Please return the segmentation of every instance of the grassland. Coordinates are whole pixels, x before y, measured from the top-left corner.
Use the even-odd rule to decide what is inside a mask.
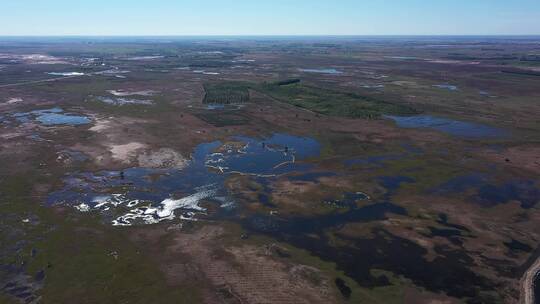
[[[24,265],[22,272],[33,284],[35,276],[45,269],[45,277],[36,293],[46,303],[250,303],[254,295],[277,303],[276,289],[293,297],[287,303],[307,303],[301,285],[336,298],[323,303],[517,303],[517,287],[523,266],[537,256],[539,207],[521,208],[518,197],[486,208],[476,201],[481,187],[519,181],[531,188],[509,190],[524,191],[540,186],[537,178],[540,168],[537,77],[532,71],[539,63],[515,59],[536,49],[537,42],[511,43],[491,41],[487,44],[444,42],[447,47],[432,47],[433,41],[416,41],[413,47],[384,42],[331,41],[327,42],[231,41],[144,43],[109,42],[92,44],[61,42],[0,45],[0,53],[60,55],[66,64],[3,61],[0,65],[0,84],[23,83],[0,89],[0,208],[0,303],[16,303],[17,299],[2,289],[3,283],[14,279],[4,266]],[[298,170],[270,178],[238,174],[227,175],[223,186],[234,201],[230,209],[210,200],[201,203],[208,213],[196,215],[200,222],[168,220],[159,224],[114,228],[106,212],[78,212],[73,201],[49,203],[50,194],[80,180],[71,177],[141,167],[140,156],[152,156],[163,149],[171,150],[190,160],[201,143],[232,142],[238,135],[261,139],[276,133],[312,138],[320,144],[320,155],[297,160]],[[491,125],[511,130],[511,138],[467,140],[426,129],[400,129],[380,116],[422,113]],[[92,123],[80,126],[43,126],[35,121],[20,122],[12,117],[18,113],[58,106],[70,113],[88,116]],[[152,105],[117,105],[100,102],[99,96],[111,96],[110,90],[129,92],[152,91],[156,94],[132,97],[152,100]],[[443,185],[468,175],[481,176],[479,185],[466,181],[455,190],[436,191]],[[80,71],[88,75],[48,82],[26,83],[51,77],[46,73]],[[357,190],[370,196],[347,205],[331,204]],[[104,193],[125,193],[135,188],[128,183],[108,188]],[[165,194],[180,198],[192,194],[176,189],[175,180]],[[339,75],[302,71],[328,68],[339,70]],[[69,150],[84,155],[84,160],[62,158]],[[392,204],[395,208],[370,218],[378,207]],[[349,295],[339,293],[338,278],[351,290]],[[522,249],[508,248],[513,239],[527,245]],[[446,90],[434,86],[442,84],[456,85],[457,90]],[[346,217],[358,208],[365,217]],[[117,74],[93,74],[102,70],[123,71]],[[120,147],[126,149],[120,158],[113,153]],[[179,170],[164,164],[163,170]],[[144,177],[159,182],[155,175]],[[89,64],[89,56],[99,59]],[[317,271],[293,272],[300,269]]]
[[[249,102],[249,90],[254,90],[267,95],[277,100],[324,115],[352,118],[366,118],[371,119],[378,118],[384,115],[408,115],[420,113],[416,110],[409,106],[394,103],[371,97],[336,90],[332,90],[311,85],[306,85],[295,79],[293,80],[280,81],[273,83],[262,83],[258,84],[246,82],[233,82],[211,83],[205,85],[205,94],[204,103],[235,104]]]
[[[280,101],[289,103],[298,107],[304,108],[324,115],[354,118],[377,118],[383,115],[407,115],[419,113],[416,110],[410,107],[352,93],[348,93],[295,83],[290,85],[267,84],[259,85],[256,89]]]
[[[241,82],[222,82],[218,83],[208,83],[204,85],[205,95],[203,102],[209,104],[209,103],[220,104],[238,104],[245,103],[249,101],[249,86],[247,86]]]

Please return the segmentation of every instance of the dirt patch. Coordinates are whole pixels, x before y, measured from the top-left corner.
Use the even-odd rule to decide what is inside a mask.
[[[540,174],[540,146],[521,146],[517,147],[512,147],[505,150],[501,152],[489,151],[483,151],[481,155],[491,161],[492,161],[509,166],[530,171],[535,173]]]
[[[181,169],[185,167],[189,162],[183,155],[172,149],[168,148],[162,148],[162,149],[155,151],[143,153],[138,155],[139,166],[147,168],[170,168]]]
[[[138,152],[146,147],[143,143],[134,142],[130,143],[121,145],[117,145],[113,144],[109,145],[109,148],[113,158],[122,162],[126,163],[130,163],[136,156]]]
[[[333,290],[329,286],[331,281],[322,274],[318,269],[304,265],[295,265],[273,255],[272,250],[268,250],[269,246],[242,245],[226,246],[222,240],[226,237],[225,228],[218,226],[206,225],[191,233],[184,231],[172,231],[172,243],[159,253],[161,266],[170,284],[176,285],[195,280],[205,280],[212,290],[207,294],[206,303],[336,303]],[[137,238],[139,242],[148,242],[147,238],[153,238],[146,229],[138,234]]]

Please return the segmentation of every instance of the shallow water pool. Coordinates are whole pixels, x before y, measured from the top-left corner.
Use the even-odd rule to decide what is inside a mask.
[[[56,107],[54,108],[40,110],[30,111],[32,112],[17,113],[12,116],[18,121],[24,123],[29,121],[34,120],[44,125],[50,126],[55,125],[82,125],[90,123],[91,121],[88,117],[66,113],[60,108]]]
[[[317,69],[299,69],[299,71],[307,73],[312,73],[329,74],[342,74],[343,72],[333,68],[319,68]]]
[[[458,137],[469,138],[492,138],[505,137],[509,135],[505,130],[476,123],[462,121],[426,115],[416,115],[414,116],[384,116],[387,118],[395,121],[398,126],[404,128],[426,128],[435,130]]]

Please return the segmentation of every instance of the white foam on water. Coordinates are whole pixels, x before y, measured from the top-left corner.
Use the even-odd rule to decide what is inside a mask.
[[[82,203],[80,204],[75,206],[75,210],[76,209],[81,212],[89,212],[91,209],[89,205],[84,203]]]
[[[159,92],[152,90],[135,91],[115,90],[108,90],[107,92],[115,96],[122,97],[138,95],[139,96],[152,96],[158,93],[160,93]]]
[[[123,210],[121,208],[127,208],[129,210],[112,221],[112,226],[130,226],[135,223],[154,224],[164,221],[176,219],[189,220],[195,220],[196,214],[206,212],[206,209],[198,205],[202,200],[214,197],[217,193],[218,188],[216,184],[212,184],[203,187],[197,188],[197,192],[193,194],[179,199],[171,198],[165,199],[156,206],[151,202],[145,202],[140,200],[127,198],[124,194],[120,194],[102,195],[94,197],[91,201],[94,206],[84,203],[74,206],[79,212],[88,212],[94,210],[104,212],[108,212],[114,210]],[[221,197],[216,199],[221,202],[221,207],[230,207],[235,203],[225,198]],[[180,209],[184,210],[181,215],[176,215],[175,211]]]

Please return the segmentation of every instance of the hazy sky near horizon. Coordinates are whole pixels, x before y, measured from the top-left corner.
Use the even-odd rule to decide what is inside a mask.
[[[0,35],[285,35],[498,35],[540,35],[540,0],[341,0],[337,1],[323,0],[233,0],[94,0],[84,1],[62,0],[2,0],[0,4]]]

